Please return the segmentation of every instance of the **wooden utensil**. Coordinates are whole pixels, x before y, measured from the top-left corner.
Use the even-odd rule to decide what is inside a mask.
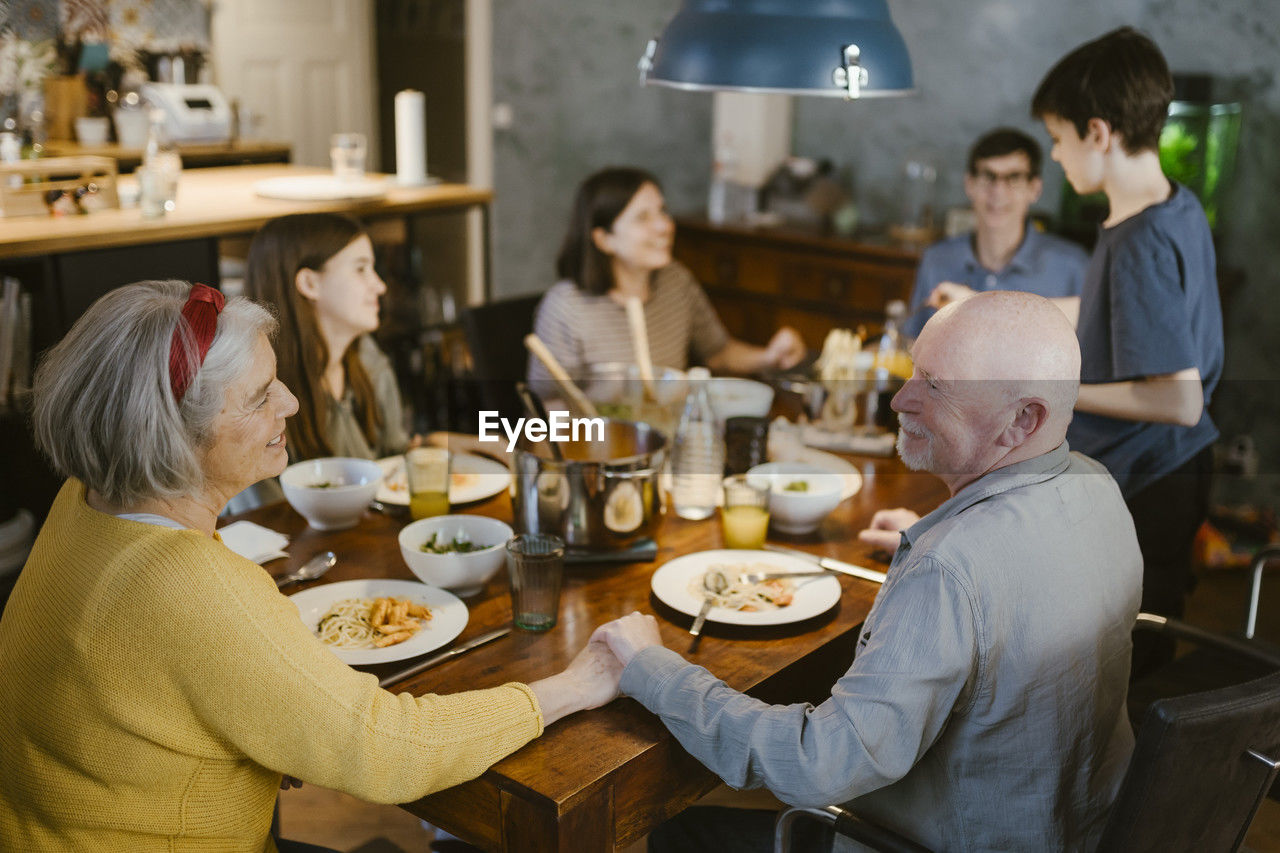
[[[515,386],[517,394],[527,412],[532,416],[544,422],[548,420],[547,411],[539,396],[525,382],[516,382]],[[565,458],[558,442],[550,441],[549,443],[554,459],[562,462]]]
[[[524,338],[525,346],[546,368],[564,395],[571,410],[578,416],[594,418],[599,417],[597,409],[570,377],[567,372],[537,335],[531,333]]]
[[[639,369],[646,399],[653,402],[658,400],[654,381],[654,372],[647,334],[647,326],[642,302],[638,296],[627,297],[625,304],[635,358]]]

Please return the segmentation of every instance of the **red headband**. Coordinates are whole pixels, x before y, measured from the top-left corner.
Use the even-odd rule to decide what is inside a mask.
[[[197,371],[204,361],[215,335],[218,316],[225,305],[225,297],[220,291],[203,284],[194,284],[181,313],[181,317],[173,333],[169,358],[169,374],[174,401],[180,404]],[[193,369],[192,361],[183,344],[182,326],[185,319],[196,346],[197,356]]]

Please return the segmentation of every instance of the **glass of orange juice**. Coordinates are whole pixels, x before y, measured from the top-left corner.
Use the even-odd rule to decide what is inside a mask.
[[[417,447],[409,450],[405,455],[406,469],[410,499],[409,504],[411,517],[415,520],[449,513],[450,455],[447,449],[435,447]]]
[[[723,485],[724,500],[721,509],[722,530],[725,547],[733,549],[760,549],[765,542],[769,518],[767,484],[755,485],[748,481],[746,476],[741,474],[725,478]]]

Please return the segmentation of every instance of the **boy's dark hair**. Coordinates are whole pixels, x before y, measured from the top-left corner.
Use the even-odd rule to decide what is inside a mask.
[[[1031,178],[1039,177],[1041,172],[1042,153],[1041,148],[1034,138],[1019,130],[1011,128],[998,128],[985,134],[977,140],[969,150],[967,164],[967,172],[972,176],[976,176],[978,161],[1019,152],[1024,153],[1028,159]]]
[[[1058,62],[1043,78],[1032,99],[1031,114],[1038,119],[1053,115],[1072,122],[1081,138],[1085,137],[1089,118],[1101,118],[1119,135],[1127,154],[1156,149],[1173,94],[1173,83],[1166,61],[1154,41],[1130,27],[1122,27],[1075,49]]]
[[[608,167],[591,175],[578,187],[569,224],[557,258],[557,271],[560,278],[572,281],[584,292],[599,295],[606,293],[616,285],[610,258],[595,245],[592,235],[594,228],[612,229],[613,224],[642,186],[648,183],[662,189],[657,178],[645,170],[628,167]]]

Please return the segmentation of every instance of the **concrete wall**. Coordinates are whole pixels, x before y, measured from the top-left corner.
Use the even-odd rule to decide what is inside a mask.
[[[1001,123],[1030,129],[1047,146],[1047,135],[1026,113],[1030,94],[1051,63],[1072,47],[1123,23],[1137,26],[1156,38],[1176,72],[1206,72],[1235,79],[1248,98],[1235,189],[1222,226],[1222,260],[1245,271],[1245,283],[1226,309],[1227,379],[1214,405],[1224,435],[1252,432],[1259,444],[1265,478],[1251,483],[1222,482],[1221,492],[1280,502],[1280,353],[1276,332],[1280,320],[1280,121],[1280,5],[1271,0],[1039,0],[890,0],[890,8],[911,52],[919,94],[913,98],[848,104],[823,98],[796,101],[793,151],[797,154],[829,158],[852,169],[864,220],[891,219],[900,166],[906,156],[924,156],[939,164],[939,202],[960,205],[963,151],[979,132]],[[544,290],[553,276],[553,260],[575,184],[591,170],[609,163],[636,163],[662,176],[674,211],[701,207],[709,168],[710,96],[639,88],[634,65],[645,43],[679,7],[677,0],[522,0],[495,4],[495,100],[515,107],[515,126],[496,137],[495,292],[506,295]],[[1049,163],[1042,209],[1056,211],[1062,172]]]

